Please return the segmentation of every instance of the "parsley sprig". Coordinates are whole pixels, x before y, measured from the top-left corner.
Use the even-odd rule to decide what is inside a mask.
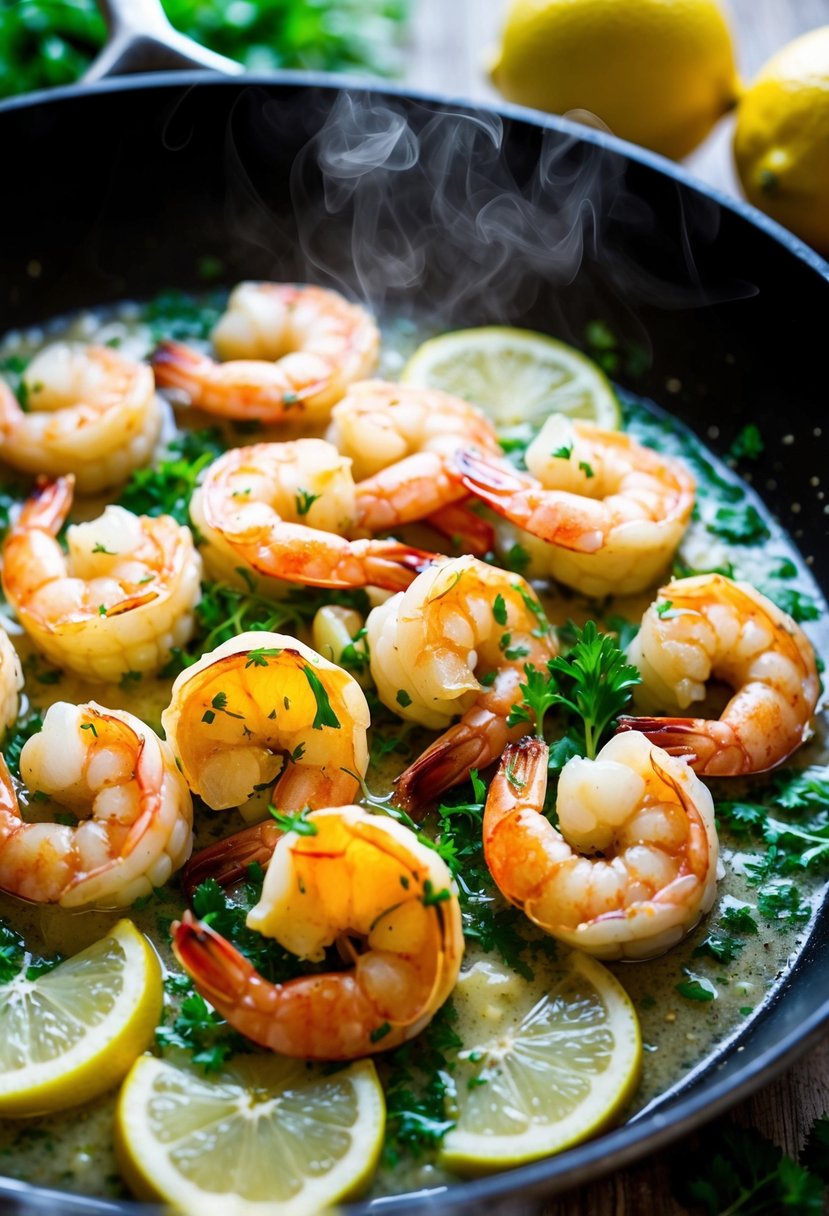
[[[717,1125],[701,1135],[693,1151],[684,1147],[674,1173],[674,1187],[678,1198],[684,1203],[700,1206],[711,1216],[780,1216],[784,1213],[819,1216],[824,1210],[824,1185],[829,1175],[829,1120],[824,1114],[813,1125],[799,1163],[783,1153],[781,1149],[756,1130],[729,1123]]]
[[[525,665],[526,682],[520,685],[524,699],[513,707],[507,723],[511,726],[524,721],[534,724],[537,734],[542,737],[544,716],[551,707],[560,706],[580,723],[583,732],[585,754],[591,758],[595,757],[603,733],[628,703],[631,688],[640,682],[641,678],[636,668],[627,663],[625,655],[612,635],[600,632],[592,619],[581,629],[570,624],[574,644],[568,654],[548,661],[546,671]]]

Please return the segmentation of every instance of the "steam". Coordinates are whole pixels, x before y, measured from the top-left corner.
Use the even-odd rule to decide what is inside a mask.
[[[677,188],[665,180],[666,213],[659,216],[625,183],[630,163],[613,149],[578,137],[518,124],[508,139],[509,120],[487,111],[439,108],[426,102],[406,104],[367,92],[340,93],[321,126],[294,160],[290,183],[305,278],[331,284],[380,311],[392,302],[396,309],[416,306],[448,325],[488,322],[534,323],[567,336],[572,327],[560,291],[575,280],[585,261],[600,264],[605,288],[622,300],[685,308],[755,294],[749,283],[704,283],[695,261],[694,249],[709,243],[718,230],[720,207],[703,196],[683,204]],[[625,250],[641,247],[645,237],[658,255],[644,264]]]

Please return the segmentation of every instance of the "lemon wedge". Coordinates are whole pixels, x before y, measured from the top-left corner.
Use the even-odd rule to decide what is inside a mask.
[[[180,1063],[148,1057],[139,1058],[122,1088],[116,1116],[116,1150],[122,1175],[138,1198],[164,1200],[178,1210],[200,1216],[309,1216],[362,1191],[374,1172],[382,1143],[385,1121],[384,1098],[373,1063],[364,1060],[327,1075],[324,1069],[281,1056],[257,1054],[232,1057],[220,1072],[206,1075]]]
[[[536,429],[553,411],[609,429],[618,429],[621,424],[620,406],[610,383],[595,363],[571,346],[541,333],[509,327],[483,327],[446,333],[422,343],[406,364],[400,377],[404,383],[441,389],[474,403],[486,413],[500,430],[528,425]]]
[[[558,1152],[588,1137],[610,1121],[628,1099],[637,1082],[641,1058],[641,1041],[637,1017],[626,992],[608,969],[590,957],[574,951],[562,965],[539,972],[530,984],[489,960],[476,963],[460,979],[453,997],[458,1013],[457,1030],[465,1044],[456,1062],[457,1122],[443,1142],[441,1157],[444,1166],[461,1173],[482,1173],[516,1165]]]
[[[56,1111],[82,1103],[116,1086],[152,1039],[162,1008],[162,980],[158,958],[143,935],[128,920],[119,921],[107,936],[35,979],[27,979],[24,972],[0,988],[0,1116],[25,1116]]]

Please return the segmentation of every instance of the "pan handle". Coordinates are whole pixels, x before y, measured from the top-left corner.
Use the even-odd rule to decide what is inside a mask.
[[[107,77],[142,72],[151,72],[192,68],[234,74],[243,72],[243,65],[207,49],[173,28],[169,22],[159,0],[97,0],[108,27],[108,41],[85,75],[84,82],[93,82]]]

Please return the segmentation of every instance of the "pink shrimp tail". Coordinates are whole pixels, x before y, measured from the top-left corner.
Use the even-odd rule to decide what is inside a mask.
[[[189,911],[185,911],[181,922],[174,922],[172,929],[172,946],[177,959],[193,979],[201,993],[223,1014],[240,1002],[255,970],[239,951],[217,933],[196,919]]]
[[[11,533],[39,528],[55,537],[65,522],[73,502],[75,478],[72,474],[52,479],[42,476],[37,479],[33,492],[26,501]]]
[[[353,542],[354,546],[364,546],[362,562],[365,575],[366,584],[393,591],[404,591],[417,576],[431,565],[437,555],[427,551],[420,550],[393,540],[371,540],[363,542]]]
[[[702,775],[727,777],[765,771],[784,760],[783,756],[769,763],[758,764],[741,744],[735,732],[726,722],[693,718],[623,716],[618,720],[617,732],[624,732],[634,730],[643,733],[648,740],[673,756],[684,758],[695,772]]]
[[[468,491],[476,497],[485,501],[497,510],[503,511],[506,504],[504,500],[526,489],[528,479],[520,475],[509,465],[475,449],[462,449],[455,454],[454,460],[459,475]]]
[[[266,866],[280,837],[283,833],[274,821],[267,821],[244,830],[201,850],[194,855],[182,870],[181,881],[187,900],[191,903],[196,888],[210,877],[221,886],[226,887],[245,877],[249,866],[256,864]]]
[[[495,541],[495,531],[492,525],[474,512],[464,502],[447,505],[428,516],[425,522],[453,541],[457,539],[462,543],[464,550],[476,556],[483,557],[494,549]]]
[[[165,341],[160,343],[153,354],[151,362],[157,386],[164,388],[179,388],[189,393],[194,386],[194,378],[204,375],[213,362],[209,357],[194,350],[182,343],[171,341]]]

